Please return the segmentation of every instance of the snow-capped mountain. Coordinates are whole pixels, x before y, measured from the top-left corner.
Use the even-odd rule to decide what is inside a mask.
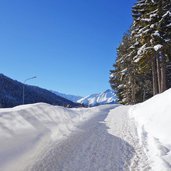
[[[83,104],[87,106],[94,106],[106,104],[112,104],[116,103],[117,100],[115,92],[112,90],[109,89],[101,93],[97,94],[93,94],[85,97],[77,101],[79,103]]]
[[[64,98],[69,100],[73,102],[76,102],[82,98],[84,97],[72,95],[65,94],[55,91],[50,91],[57,95]]]

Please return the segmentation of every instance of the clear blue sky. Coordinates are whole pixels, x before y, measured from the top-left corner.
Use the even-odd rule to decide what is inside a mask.
[[[103,91],[111,87],[108,82],[109,78],[109,70],[111,69],[116,57],[116,49],[120,42],[123,34],[128,29],[132,22],[131,11],[131,7],[135,2],[135,0],[51,0],[5,0],[0,2],[0,72],[17,80],[22,81],[28,77],[36,75],[38,78],[27,83],[34,85],[66,93],[85,96],[94,93]]]

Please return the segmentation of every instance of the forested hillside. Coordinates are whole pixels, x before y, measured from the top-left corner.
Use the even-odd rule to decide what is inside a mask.
[[[8,107],[12,107],[23,104],[23,84],[6,76],[2,74],[0,74],[0,107],[4,107],[2,108]],[[35,86],[25,85],[25,104],[35,103],[39,102],[43,102],[54,105],[67,106],[74,107],[79,105],[75,103],[74,103],[51,92],[45,89],[41,88]]]
[[[133,23],[129,31],[124,35],[121,43],[117,50],[117,56],[115,64],[113,65],[114,69],[110,72],[110,83],[112,88],[116,90],[119,101],[123,104],[134,104],[145,100],[157,94],[162,92],[171,87],[171,0],[139,0],[132,8]]]

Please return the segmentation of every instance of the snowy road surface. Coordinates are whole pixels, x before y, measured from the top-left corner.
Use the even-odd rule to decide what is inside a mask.
[[[133,122],[128,118],[127,111],[129,107],[117,107],[112,110],[110,109],[115,107],[107,106],[109,107],[103,107],[97,112],[88,120],[78,126],[76,130],[64,139],[60,141],[57,141],[47,145],[45,149],[38,155],[34,159],[32,163],[23,170],[30,171],[124,171],[129,170],[133,171],[144,170],[149,170],[148,165],[147,158],[143,151],[142,147],[139,145],[137,136],[136,129]]]
[[[171,153],[170,124],[171,119],[170,115],[171,107],[170,103],[171,93],[171,89],[159,95],[158,95],[143,103],[132,106],[107,105],[90,108],[82,108],[70,109],[58,106],[54,106],[42,103],[18,106],[14,108],[4,109],[0,109],[0,171],[128,171],[171,171]]]

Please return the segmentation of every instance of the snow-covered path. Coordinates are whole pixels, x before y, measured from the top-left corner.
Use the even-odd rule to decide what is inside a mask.
[[[46,149],[33,160],[35,161],[24,170],[29,171],[124,171],[129,170],[133,171],[144,170],[149,170],[148,165],[147,158],[143,151],[143,147],[139,146],[138,138],[135,125],[128,117],[127,112],[129,107],[120,106],[112,110],[110,109],[114,107],[108,106],[110,107],[101,108],[92,118],[76,127],[79,129],[77,129],[63,140],[54,142],[51,144],[47,145]]]
[[[42,103],[18,106],[14,108],[4,109],[0,109],[0,171],[128,171],[171,171],[171,154],[170,123],[171,119],[170,115],[171,107],[170,103],[171,89],[161,94],[157,95],[143,103],[132,106],[107,105],[90,108],[82,108],[70,109],[58,106],[54,106]]]

